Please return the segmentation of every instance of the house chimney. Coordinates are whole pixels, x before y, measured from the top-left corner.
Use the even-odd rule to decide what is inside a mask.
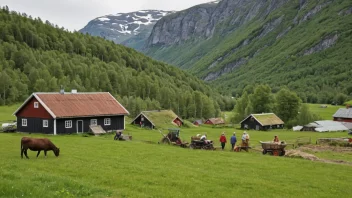
[[[72,94],[76,94],[77,93],[77,89],[72,89],[71,92]]]
[[[62,85],[60,87],[60,94],[64,94],[64,89]]]

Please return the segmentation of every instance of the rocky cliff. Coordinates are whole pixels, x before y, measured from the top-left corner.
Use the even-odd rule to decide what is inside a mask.
[[[264,18],[274,10],[285,4],[287,0],[258,1],[244,0],[221,0],[199,5],[183,11],[175,13],[164,18],[156,23],[147,43],[146,48],[150,47],[154,45],[161,45],[166,46],[184,42],[191,39],[197,39],[202,38],[207,39],[213,36],[214,32],[225,33],[228,31],[233,31],[238,27],[246,23],[256,17]],[[217,26],[223,23],[228,27],[222,28],[217,29]]]
[[[268,83],[275,87],[286,85],[295,90],[308,90],[306,83],[314,85],[319,82],[329,87],[335,84],[346,87],[350,81],[333,75],[341,75],[341,68],[352,64],[346,53],[350,50],[351,41],[352,1],[348,0],[321,0],[317,1],[297,0],[223,0],[206,4],[199,5],[164,17],[156,23],[143,50],[147,54],[155,58],[178,66],[219,87],[223,91],[239,92],[246,85],[256,83]],[[352,75],[352,70],[345,70]],[[321,91],[319,86],[313,88]]]

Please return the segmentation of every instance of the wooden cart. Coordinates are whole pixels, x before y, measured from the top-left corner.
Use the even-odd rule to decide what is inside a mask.
[[[265,154],[269,153],[270,155],[279,156],[283,156],[285,155],[285,151],[284,148],[288,145],[284,143],[283,142],[279,144],[271,142],[264,142],[260,141],[261,144],[263,149],[262,153],[265,155]]]

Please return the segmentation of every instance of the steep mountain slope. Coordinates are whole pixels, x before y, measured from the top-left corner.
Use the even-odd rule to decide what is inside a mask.
[[[226,109],[233,107],[232,101],[227,97],[222,97],[199,79],[175,67],[154,60],[134,50],[97,37],[75,33],[71,33],[54,27],[49,22],[43,23],[39,18],[34,20],[10,11],[5,7],[0,10],[0,104],[8,104],[23,101],[31,92],[43,92],[58,91],[61,84],[67,90],[76,89],[80,92],[91,91],[107,91],[120,98],[133,117],[142,110],[161,109],[159,108],[171,109],[184,118],[195,117],[211,117],[219,114],[219,107]]]
[[[147,54],[158,59],[174,64],[193,73],[217,87],[224,92],[231,92],[235,95],[240,94],[245,86],[257,83],[268,83],[275,90],[284,85],[298,92],[303,101],[316,102],[331,102],[337,93],[347,93],[345,88],[352,83],[352,69],[352,60],[348,57],[352,47],[352,2],[347,0],[322,0],[318,1],[292,0],[249,1],[245,0],[223,0],[218,3],[201,5],[162,18],[155,26],[144,49]]]
[[[157,10],[141,10],[141,11],[126,13],[121,13],[109,15],[102,16],[95,19],[89,22],[80,32],[89,34],[93,36],[99,36],[115,42],[116,43],[131,47],[136,49],[140,49],[145,43],[150,34],[155,23],[159,20],[164,16],[165,16],[170,14],[174,12],[167,11]]]

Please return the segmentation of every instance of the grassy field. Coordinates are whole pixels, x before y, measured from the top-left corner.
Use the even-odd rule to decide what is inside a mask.
[[[185,149],[173,146],[157,144],[163,136],[157,131],[144,129],[129,125],[127,121],[125,133],[133,136],[133,141],[129,142],[113,141],[113,135],[106,135],[99,137],[83,137],[82,135],[48,136],[36,134],[10,134],[0,133],[0,157],[0,197],[139,197],[231,197],[235,196],[264,197],[343,197],[352,193],[350,186],[352,166],[339,164],[334,164],[282,157],[276,157],[260,154],[261,147],[259,141],[267,141],[272,140],[274,135],[279,135],[280,140],[284,140],[290,143],[294,143],[297,137],[310,137],[314,144],[317,138],[326,137],[345,137],[347,133],[330,133],[296,132],[289,130],[275,130],[267,132],[248,131],[251,138],[250,145],[254,148],[248,152],[242,152],[238,153],[230,152],[230,145],[226,145],[225,151],[208,151]],[[49,137],[62,151],[57,159],[52,152],[48,152],[48,158],[44,158],[43,154],[36,160],[36,152],[29,151],[30,160],[20,159],[20,140],[22,136],[41,137]],[[197,134],[207,134],[208,139],[214,140],[216,148],[220,146],[218,140],[221,133],[225,132],[228,140],[235,130],[239,140],[243,130],[231,128],[213,128],[209,126],[181,128],[181,138],[185,141],[190,141],[190,137]],[[341,160],[352,162],[352,153],[339,153],[331,151],[312,153],[322,159]],[[1,108],[1,119],[8,120],[15,107]],[[168,130],[161,130],[165,135]]]
[[[172,146],[155,144],[162,137],[159,132],[141,129],[127,124],[128,128],[125,132],[133,135],[133,141],[129,142],[113,141],[113,135],[108,135],[97,137],[84,137],[80,135],[60,136],[48,136],[62,150],[60,155],[57,159],[51,151],[46,159],[42,155],[36,160],[35,152],[29,151],[30,160],[20,159],[20,139],[24,134],[0,134],[1,155],[0,168],[0,197],[132,197],[228,197],[232,195],[256,197],[342,197],[352,193],[350,186],[352,179],[350,175],[352,166],[328,164],[300,159],[267,156],[255,151],[237,153],[229,152],[229,144],[224,152],[218,151],[207,151],[184,149]],[[259,148],[258,140],[271,140],[274,134],[279,134],[280,139],[291,140],[303,135],[312,137],[313,141],[319,137],[340,137],[346,134],[338,133],[302,133],[280,130],[282,131],[262,132],[249,131],[251,138],[251,145]],[[193,135],[204,132],[218,144],[218,139],[221,132],[225,131],[228,138],[235,129],[215,129],[208,127],[182,129],[181,137],[187,140]],[[33,137],[43,137],[43,135],[27,135]],[[150,141],[155,143],[146,143]]]
[[[322,117],[322,119],[327,120],[331,120],[334,118],[332,117],[339,108],[344,108],[344,106],[337,106],[331,105],[327,105],[326,104],[327,108],[321,108],[321,104],[308,104],[311,112],[312,112]]]
[[[17,105],[5,106],[0,106],[0,124],[4,122],[16,120],[16,117],[12,115],[20,105],[21,104],[15,104]]]

